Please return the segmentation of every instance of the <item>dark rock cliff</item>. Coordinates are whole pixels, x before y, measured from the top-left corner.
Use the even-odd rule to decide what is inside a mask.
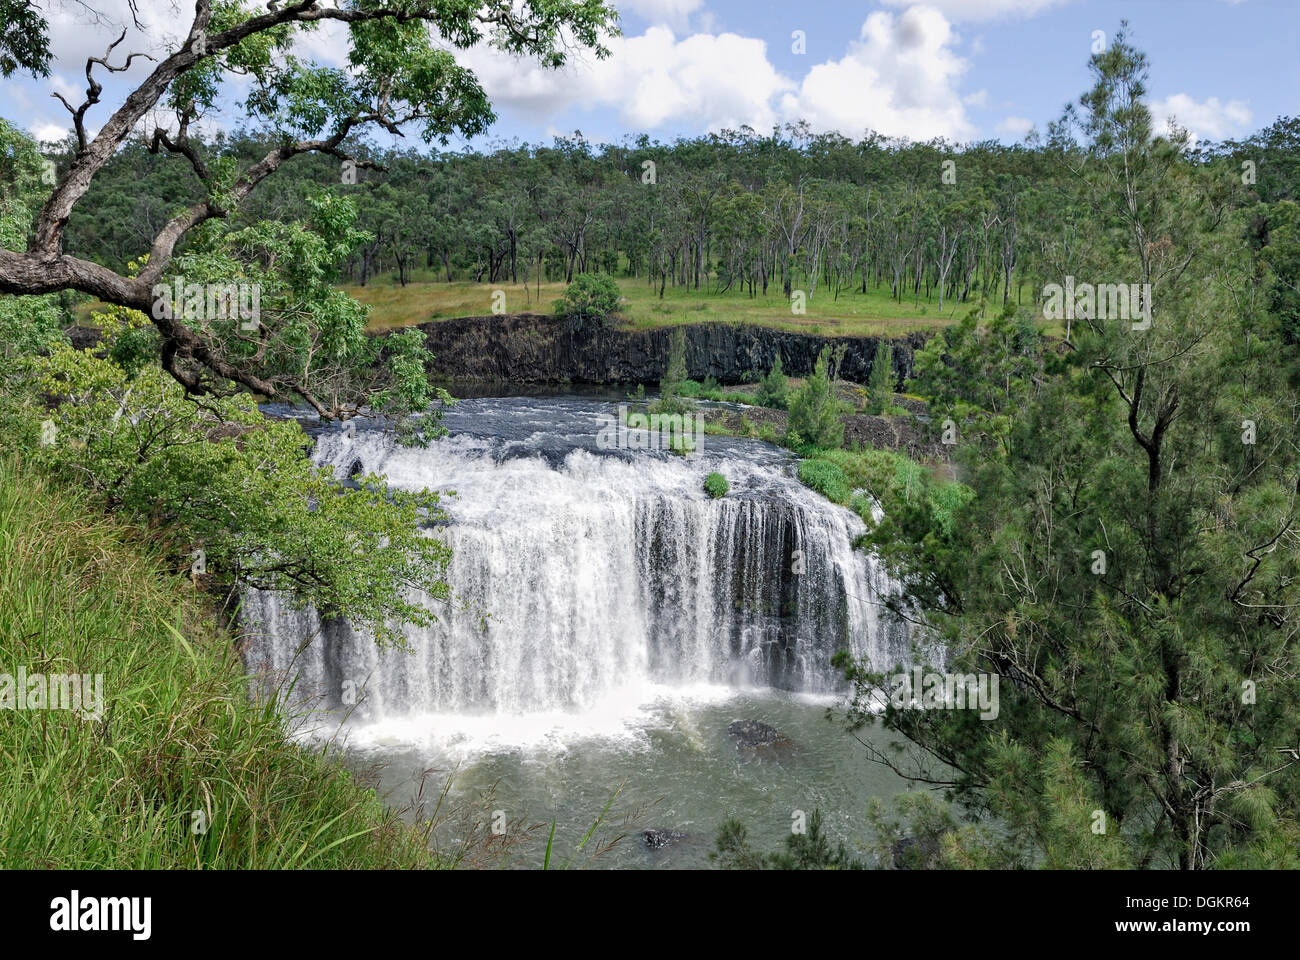
[[[745,382],[767,371],[779,353],[786,374],[799,377],[810,373],[823,346],[847,345],[837,378],[865,383],[881,337],[825,337],[742,324],[706,323],[642,330],[609,329],[575,335],[556,317],[533,314],[519,314],[439,320],[420,325],[437,360],[435,366],[440,375],[455,379],[529,382],[622,383],[657,383],[665,373],[674,329],[685,332],[687,369],[693,380],[711,376],[724,385]],[[925,343],[925,333],[915,333],[893,340],[893,365],[897,382],[912,375],[913,351]]]

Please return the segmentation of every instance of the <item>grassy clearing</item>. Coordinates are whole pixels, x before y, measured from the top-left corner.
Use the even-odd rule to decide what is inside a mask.
[[[232,641],[185,579],[165,569],[139,531],[85,508],[75,496],[0,455],[0,674],[102,674],[104,698],[101,719],[64,709],[0,710],[0,868],[414,868],[436,866],[424,831],[410,828],[332,759],[287,742],[284,717],[273,707],[253,704]]]
[[[821,336],[902,336],[915,331],[938,330],[954,323],[975,305],[947,303],[940,314],[936,300],[905,298],[899,303],[891,298],[887,288],[870,288],[867,293],[842,291],[837,299],[830,290],[820,289],[806,305],[806,315],[794,316],[778,285],[769,286],[769,295],[752,298],[733,290],[723,295],[687,287],[666,288],[663,299],[642,280],[619,278],[618,283],[626,300],[615,323],[620,329],[646,329],[706,322],[744,323]],[[370,330],[396,329],[429,321],[492,314],[496,291],[505,293],[505,313],[551,313],[567,285],[557,282],[536,284],[478,284],[462,281],[447,283],[433,279],[432,272],[417,272],[404,288],[392,275],[373,277],[367,285],[347,284],[341,288],[370,308]],[[103,305],[93,300],[73,309],[79,323],[88,323],[91,314]],[[1042,321],[1043,332],[1058,336],[1064,331],[1060,324]]]
[[[918,330],[932,330],[950,325],[973,305],[947,303],[941,314],[936,303],[904,297],[901,303],[891,299],[887,288],[870,288],[867,294],[842,291],[837,300],[831,290],[819,289],[807,303],[807,315],[795,317],[779,286],[770,286],[768,295],[751,298],[734,290],[722,295],[687,287],[667,288],[662,299],[645,281],[623,278],[617,281],[627,302],[622,306],[618,326],[625,329],[643,329],[703,322],[753,323],[790,331],[829,336],[897,336]],[[538,312],[550,313],[566,285],[558,282],[535,285],[453,283],[437,282],[426,274],[402,288],[392,277],[378,277],[365,286],[347,285],[344,290],[372,308],[371,327],[377,329],[400,327],[435,319],[486,315],[492,312],[494,292],[504,291],[506,313]]]

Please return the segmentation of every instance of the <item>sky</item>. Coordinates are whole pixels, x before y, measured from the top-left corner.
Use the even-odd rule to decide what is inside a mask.
[[[588,54],[555,72],[481,46],[457,55],[477,73],[500,118],[487,134],[451,147],[487,148],[498,142],[544,143],[579,130],[590,142],[616,142],[645,133],[660,142],[748,125],[764,135],[776,125],[805,119],[816,132],[835,131],[857,140],[869,129],[894,138],[1017,142],[1035,128],[1040,132],[1089,86],[1087,61],[1094,44],[1108,42],[1126,18],[1131,40],[1150,57],[1149,101],[1159,124],[1173,119],[1199,140],[1238,138],[1300,111],[1300,0],[879,0],[612,0],[622,17],[623,35],[611,41],[612,57],[600,62]],[[75,107],[84,97],[86,56],[99,56],[129,21],[125,0],[99,0],[105,17],[95,23],[76,0],[37,0],[50,14],[56,59],[51,77],[0,80],[0,114],[42,140],[62,139],[71,128],[69,113],[51,94],[62,92]],[[193,8],[172,0],[138,0],[144,34],[131,27],[113,62],[129,51],[158,49],[184,32]],[[139,59],[127,73],[96,73],[106,90],[86,118],[91,133],[152,66]],[[322,64],[340,65],[345,54],[344,27],[332,24],[302,40],[302,52]],[[208,129],[239,127],[239,84],[234,84],[230,109],[205,121]],[[383,133],[374,140],[384,146],[403,142]],[[420,146],[414,131],[403,145]]]

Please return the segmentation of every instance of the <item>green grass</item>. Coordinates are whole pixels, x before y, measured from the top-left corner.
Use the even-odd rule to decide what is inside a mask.
[[[87,509],[74,491],[63,490],[0,454],[0,672],[103,674],[104,706],[101,720],[68,710],[0,710],[0,868],[414,868],[436,866],[424,831],[410,827],[331,758],[286,741],[284,716],[272,706],[254,704],[230,636],[186,579],[168,571],[146,544],[147,534]]]
[[[868,287],[868,292],[842,291],[838,297],[822,286],[806,304],[806,315],[795,316],[779,285],[770,285],[768,295],[752,298],[734,288],[723,294],[687,287],[667,287],[663,299],[643,279],[617,278],[625,301],[613,323],[620,329],[647,329],[705,322],[745,323],[822,336],[902,336],[915,331],[934,331],[954,324],[976,304],[948,301],[940,314],[936,297],[893,301],[887,287]],[[370,308],[370,330],[394,329],[435,320],[493,314],[495,292],[505,293],[504,313],[551,313],[567,285],[559,282],[520,284],[479,284],[463,281],[448,283],[438,280],[434,271],[418,271],[406,286],[399,285],[394,274],[374,276],[366,285],[346,284],[340,288]],[[73,309],[79,323],[87,323],[92,312],[103,307],[98,301],[87,301]],[[1064,333],[1062,324],[1043,321],[1041,327],[1049,336]],[[1000,294],[990,299],[989,310],[1000,308]]]
[[[800,481],[833,502],[845,506],[849,505],[853,490],[842,469],[834,463],[819,457],[814,457],[800,461],[798,471]]]
[[[657,286],[652,288],[642,279],[618,278],[625,301],[615,325],[624,329],[644,329],[704,322],[754,323],[790,331],[830,336],[853,335],[902,335],[913,331],[938,329],[954,323],[973,306],[946,301],[943,313],[938,312],[937,299],[914,301],[910,295],[895,303],[886,287],[869,287],[867,294],[842,290],[837,300],[830,289],[819,287],[807,304],[807,315],[795,316],[779,285],[769,286],[769,295],[752,298],[734,288],[723,295],[691,287],[668,287],[660,301]],[[379,330],[439,319],[492,314],[494,291],[505,293],[505,313],[541,312],[549,314],[566,286],[562,283],[542,283],[539,295],[537,285],[449,283],[437,281],[429,274],[417,274],[418,279],[401,288],[392,276],[377,277],[365,286],[345,285],[344,290],[372,308],[371,327]]]
[[[894,451],[875,449],[851,450],[824,450],[808,449],[799,464],[798,473],[800,481],[834,502],[852,509],[867,523],[871,523],[871,502],[854,491],[863,490],[883,501],[887,494],[928,498],[935,520],[946,532],[950,532],[957,513],[973,495],[971,489],[951,479],[949,472],[938,465],[926,465]]]

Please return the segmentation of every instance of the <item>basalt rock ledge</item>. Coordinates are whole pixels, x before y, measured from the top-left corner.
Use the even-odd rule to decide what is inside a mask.
[[[786,374],[797,377],[809,375],[822,348],[843,344],[846,350],[836,377],[865,384],[882,337],[828,337],[779,330],[750,324],[705,323],[641,330],[605,329],[575,333],[561,318],[537,314],[513,314],[438,320],[421,324],[440,376],[458,380],[512,381],[526,383],[655,384],[665,375],[674,330],[684,331],[688,376],[700,380],[710,376],[723,385],[750,382],[770,369],[779,354]],[[919,332],[891,340],[896,384],[912,375],[913,352],[924,344],[927,335]]]

